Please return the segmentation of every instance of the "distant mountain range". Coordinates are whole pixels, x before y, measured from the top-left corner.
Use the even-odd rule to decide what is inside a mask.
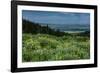
[[[47,26],[47,25],[51,28],[56,30],[59,29],[61,31],[89,31],[90,29],[90,25],[88,24],[50,24],[40,23],[41,26]]]

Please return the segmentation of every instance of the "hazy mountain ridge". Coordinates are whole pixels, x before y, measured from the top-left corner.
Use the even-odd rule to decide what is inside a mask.
[[[64,32],[65,31],[89,31],[90,29],[90,25],[88,24],[51,24],[39,23],[41,26],[47,26],[47,25],[51,28],[56,30],[59,29],[59,30]]]

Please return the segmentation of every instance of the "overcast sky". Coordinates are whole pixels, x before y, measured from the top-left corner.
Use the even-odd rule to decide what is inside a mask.
[[[87,24],[85,25],[90,24],[90,14],[88,13],[78,13],[72,12],[74,13],[70,12],[58,12],[44,11],[36,11],[24,10],[23,9],[22,14],[23,19],[26,19],[30,21],[40,23],[55,24]]]

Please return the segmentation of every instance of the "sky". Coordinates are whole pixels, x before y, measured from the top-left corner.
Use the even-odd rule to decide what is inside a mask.
[[[28,20],[32,22],[40,23],[51,24],[80,24],[80,25],[84,24],[85,25],[90,24],[90,14],[88,13],[82,13],[68,12],[60,12],[46,11],[41,11],[27,10],[23,10],[22,13],[22,18]]]

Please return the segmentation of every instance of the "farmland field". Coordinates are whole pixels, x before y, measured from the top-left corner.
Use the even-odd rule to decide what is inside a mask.
[[[61,60],[73,60],[77,59],[75,60],[82,59],[89,59],[90,57],[90,44],[89,37],[85,36],[76,36],[78,35],[74,36],[76,35],[70,36],[63,36],[59,37],[47,34],[23,34],[23,50],[22,48],[23,52],[22,51],[23,58],[23,62],[27,62],[40,61],[46,61]]]

